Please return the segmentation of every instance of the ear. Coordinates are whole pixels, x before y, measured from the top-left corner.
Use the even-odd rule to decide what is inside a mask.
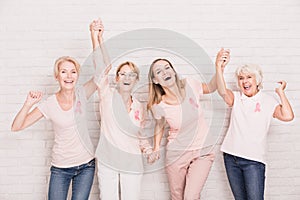
[[[154,84],[158,84],[158,82],[155,77],[154,79],[153,77],[152,81]]]

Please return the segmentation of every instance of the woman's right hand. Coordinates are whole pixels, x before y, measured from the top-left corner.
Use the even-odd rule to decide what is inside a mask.
[[[216,68],[221,68],[222,72],[224,70],[225,66],[229,63],[230,59],[230,50],[228,49],[225,50],[224,48],[221,48],[216,57],[216,61],[215,62]]]
[[[30,106],[30,107],[37,103],[41,100],[43,96],[42,92],[38,91],[30,91],[27,96],[25,103],[25,105]]]

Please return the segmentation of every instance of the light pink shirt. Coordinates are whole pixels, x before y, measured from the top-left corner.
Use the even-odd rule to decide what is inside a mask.
[[[167,150],[197,150],[202,148],[208,133],[208,127],[204,117],[203,111],[200,104],[200,99],[203,94],[202,83],[199,81],[190,78],[186,78],[186,95],[184,100],[181,104],[177,105],[171,105],[167,104],[162,101],[158,104],[153,105],[152,109],[153,113],[155,119],[160,119],[163,117],[165,118],[170,127],[168,135],[168,141]]]
[[[264,93],[261,91],[252,97],[246,97],[243,93],[239,92],[234,92],[234,103],[232,109],[229,127],[223,143],[221,147],[221,151],[237,156],[248,159],[264,163],[266,163],[266,159],[267,135],[272,117],[276,106],[279,104],[275,98],[270,95]]]
[[[66,111],[62,110],[57,100],[56,95],[52,95],[39,105],[38,108],[41,111],[45,118],[51,120],[53,126],[54,132],[54,143],[52,153],[52,160],[51,164],[56,167],[65,168],[76,166],[86,163],[94,158],[93,152],[89,150],[85,143],[82,139],[78,130],[82,130],[83,128],[78,126],[83,126],[87,123],[77,123],[75,118],[76,112],[80,112],[81,115],[85,113],[84,106],[86,102],[85,94],[83,88],[80,89],[81,96],[80,100],[77,94],[75,104],[70,110]],[[88,132],[82,134],[88,134]]]
[[[99,160],[104,164],[121,171],[141,172],[143,169],[141,151],[139,145],[139,138],[138,136],[141,122],[143,118],[143,107],[141,103],[133,97],[129,114],[121,97],[116,88],[109,86],[108,79],[106,75],[98,86],[99,96],[100,100],[99,104],[100,108],[101,124],[101,132],[96,154]]]

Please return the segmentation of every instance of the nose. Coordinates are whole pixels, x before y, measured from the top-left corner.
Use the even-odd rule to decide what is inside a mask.
[[[67,73],[67,78],[71,78],[72,77],[72,73]]]

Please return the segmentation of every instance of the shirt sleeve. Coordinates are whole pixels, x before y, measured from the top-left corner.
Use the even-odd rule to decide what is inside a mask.
[[[40,103],[37,107],[47,120],[48,118],[49,120],[49,109],[48,109],[49,107],[47,103],[48,101],[48,99]]]

